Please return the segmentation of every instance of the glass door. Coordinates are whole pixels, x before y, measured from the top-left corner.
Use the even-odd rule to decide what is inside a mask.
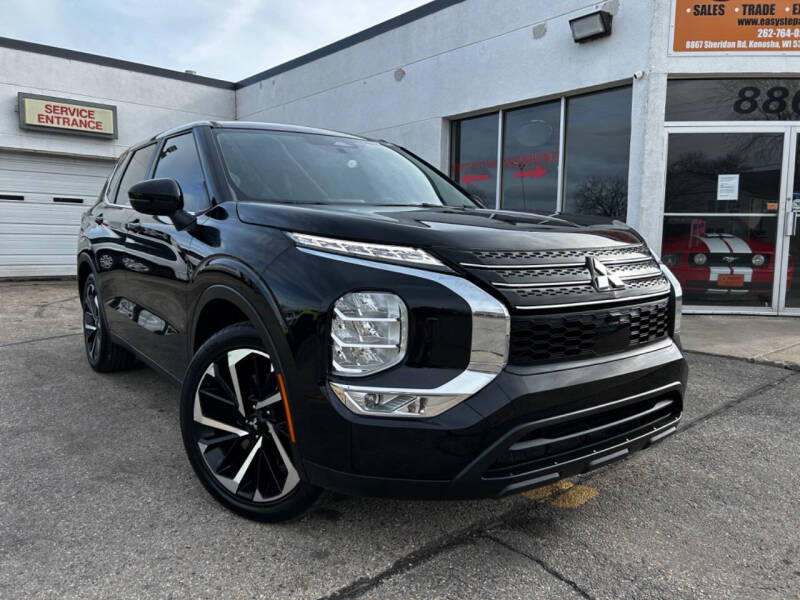
[[[782,208],[783,224],[782,229],[784,250],[782,254],[782,263],[779,268],[782,275],[779,290],[779,297],[781,301],[779,307],[780,314],[800,314],[800,256],[800,127],[793,127],[789,134],[789,153],[787,171],[786,198]]]
[[[773,313],[780,303],[776,301],[783,251],[783,231],[779,228],[782,221],[786,157],[786,127],[688,127],[670,130],[668,135],[665,210],[661,258],[683,284],[685,304],[714,312]],[[800,293],[795,300],[800,308]]]

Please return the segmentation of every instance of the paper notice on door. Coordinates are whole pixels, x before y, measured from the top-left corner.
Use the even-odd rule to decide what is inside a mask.
[[[739,184],[740,174],[718,174],[717,201],[735,201],[739,199]]]

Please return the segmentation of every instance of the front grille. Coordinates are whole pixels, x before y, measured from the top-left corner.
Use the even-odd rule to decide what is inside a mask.
[[[560,297],[578,297],[594,293],[595,291],[594,287],[590,285],[568,285],[568,286],[514,289],[512,292],[521,298],[537,298]]]
[[[682,408],[679,394],[672,393],[631,402],[602,412],[568,418],[547,419],[529,429],[504,452],[499,455],[483,476],[484,479],[503,478],[526,474],[534,474],[586,459],[592,455],[642,436],[650,435],[657,430],[675,423],[679,419]]]
[[[642,296],[654,297],[668,294],[670,287],[658,264],[644,245],[627,245],[608,248],[557,249],[551,250],[484,250],[460,251],[454,256],[464,269],[505,296],[511,305],[518,309],[543,311],[586,304],[618,303],[627,300],[635,302]],[[593,277],[588,258],[597,259],[615,281],[614,285],[602,285]]]
[[[475,251],[474,255],[483,261],[526,261],[543,262],[566,259],[578,259],[582,260],[588,255],[603,259],[635,258],[649,255],[645,247],[636,245],[614,248],[574,249],[541,250],[533,251],[513,251],[493,250],[487,251],[481,250]]]
[[[575,312],[557,315],[538,315],[512,316],[509,364],[523,366],[558,360],[587,358],[624,351],[631,348],[665,338],[668,334],[669,318],[669,299],[618,308],[608,308],[583,312]]]
[[[702,266],[731,267],[752,267],[752,258],[753,254],[749,253],[710,253],[705,255],[707,256],[707,262]],[[769,265],[770,255],[764,253],[764,264],[759,267],[763,268]],[[694,264],[691,258],[689,264]]]

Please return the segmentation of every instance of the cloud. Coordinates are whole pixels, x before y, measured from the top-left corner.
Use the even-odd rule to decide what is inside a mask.
[[[0,24],[0,35],[179,70],[192,69],[203,75],[230,80],[238,80],[284,62],[424,4],[421,0],[315,0],[311,2],[288,2],[284,0],[146,0],[139,2],[110,2],[102,0],[4,0],[3,18]]]

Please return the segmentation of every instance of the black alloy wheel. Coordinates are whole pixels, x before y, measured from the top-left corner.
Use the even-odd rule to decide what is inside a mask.
[[[100,316],[100,304],[94,277],[89,277],[84,288],[83,301],[83,324],[86,349],[90,362],[97,363],[100,357],[101,341],[103,330],[102,320]]]
[[[136,362],[136,357],[126,349],[111,341],[108,333],[101,300],[95,276],[92,272],[85,280],[81,297],[81,301],[83,316],[83,323],[84,343],[88,361],[91,367],[98,372],[112,372],[130,369]]]
[[[302,481],[292,460],[293,432],[287,409],[288,405],[274,359],[264,348],[254,329],[245,323],[226,328],[205,343],[191,363],[182,391],[181,423],[185,447],[191,463],[205,487],[226,506],[243,515],[257,520],[276,521],[298,516],[317,498],[318,490]]]

